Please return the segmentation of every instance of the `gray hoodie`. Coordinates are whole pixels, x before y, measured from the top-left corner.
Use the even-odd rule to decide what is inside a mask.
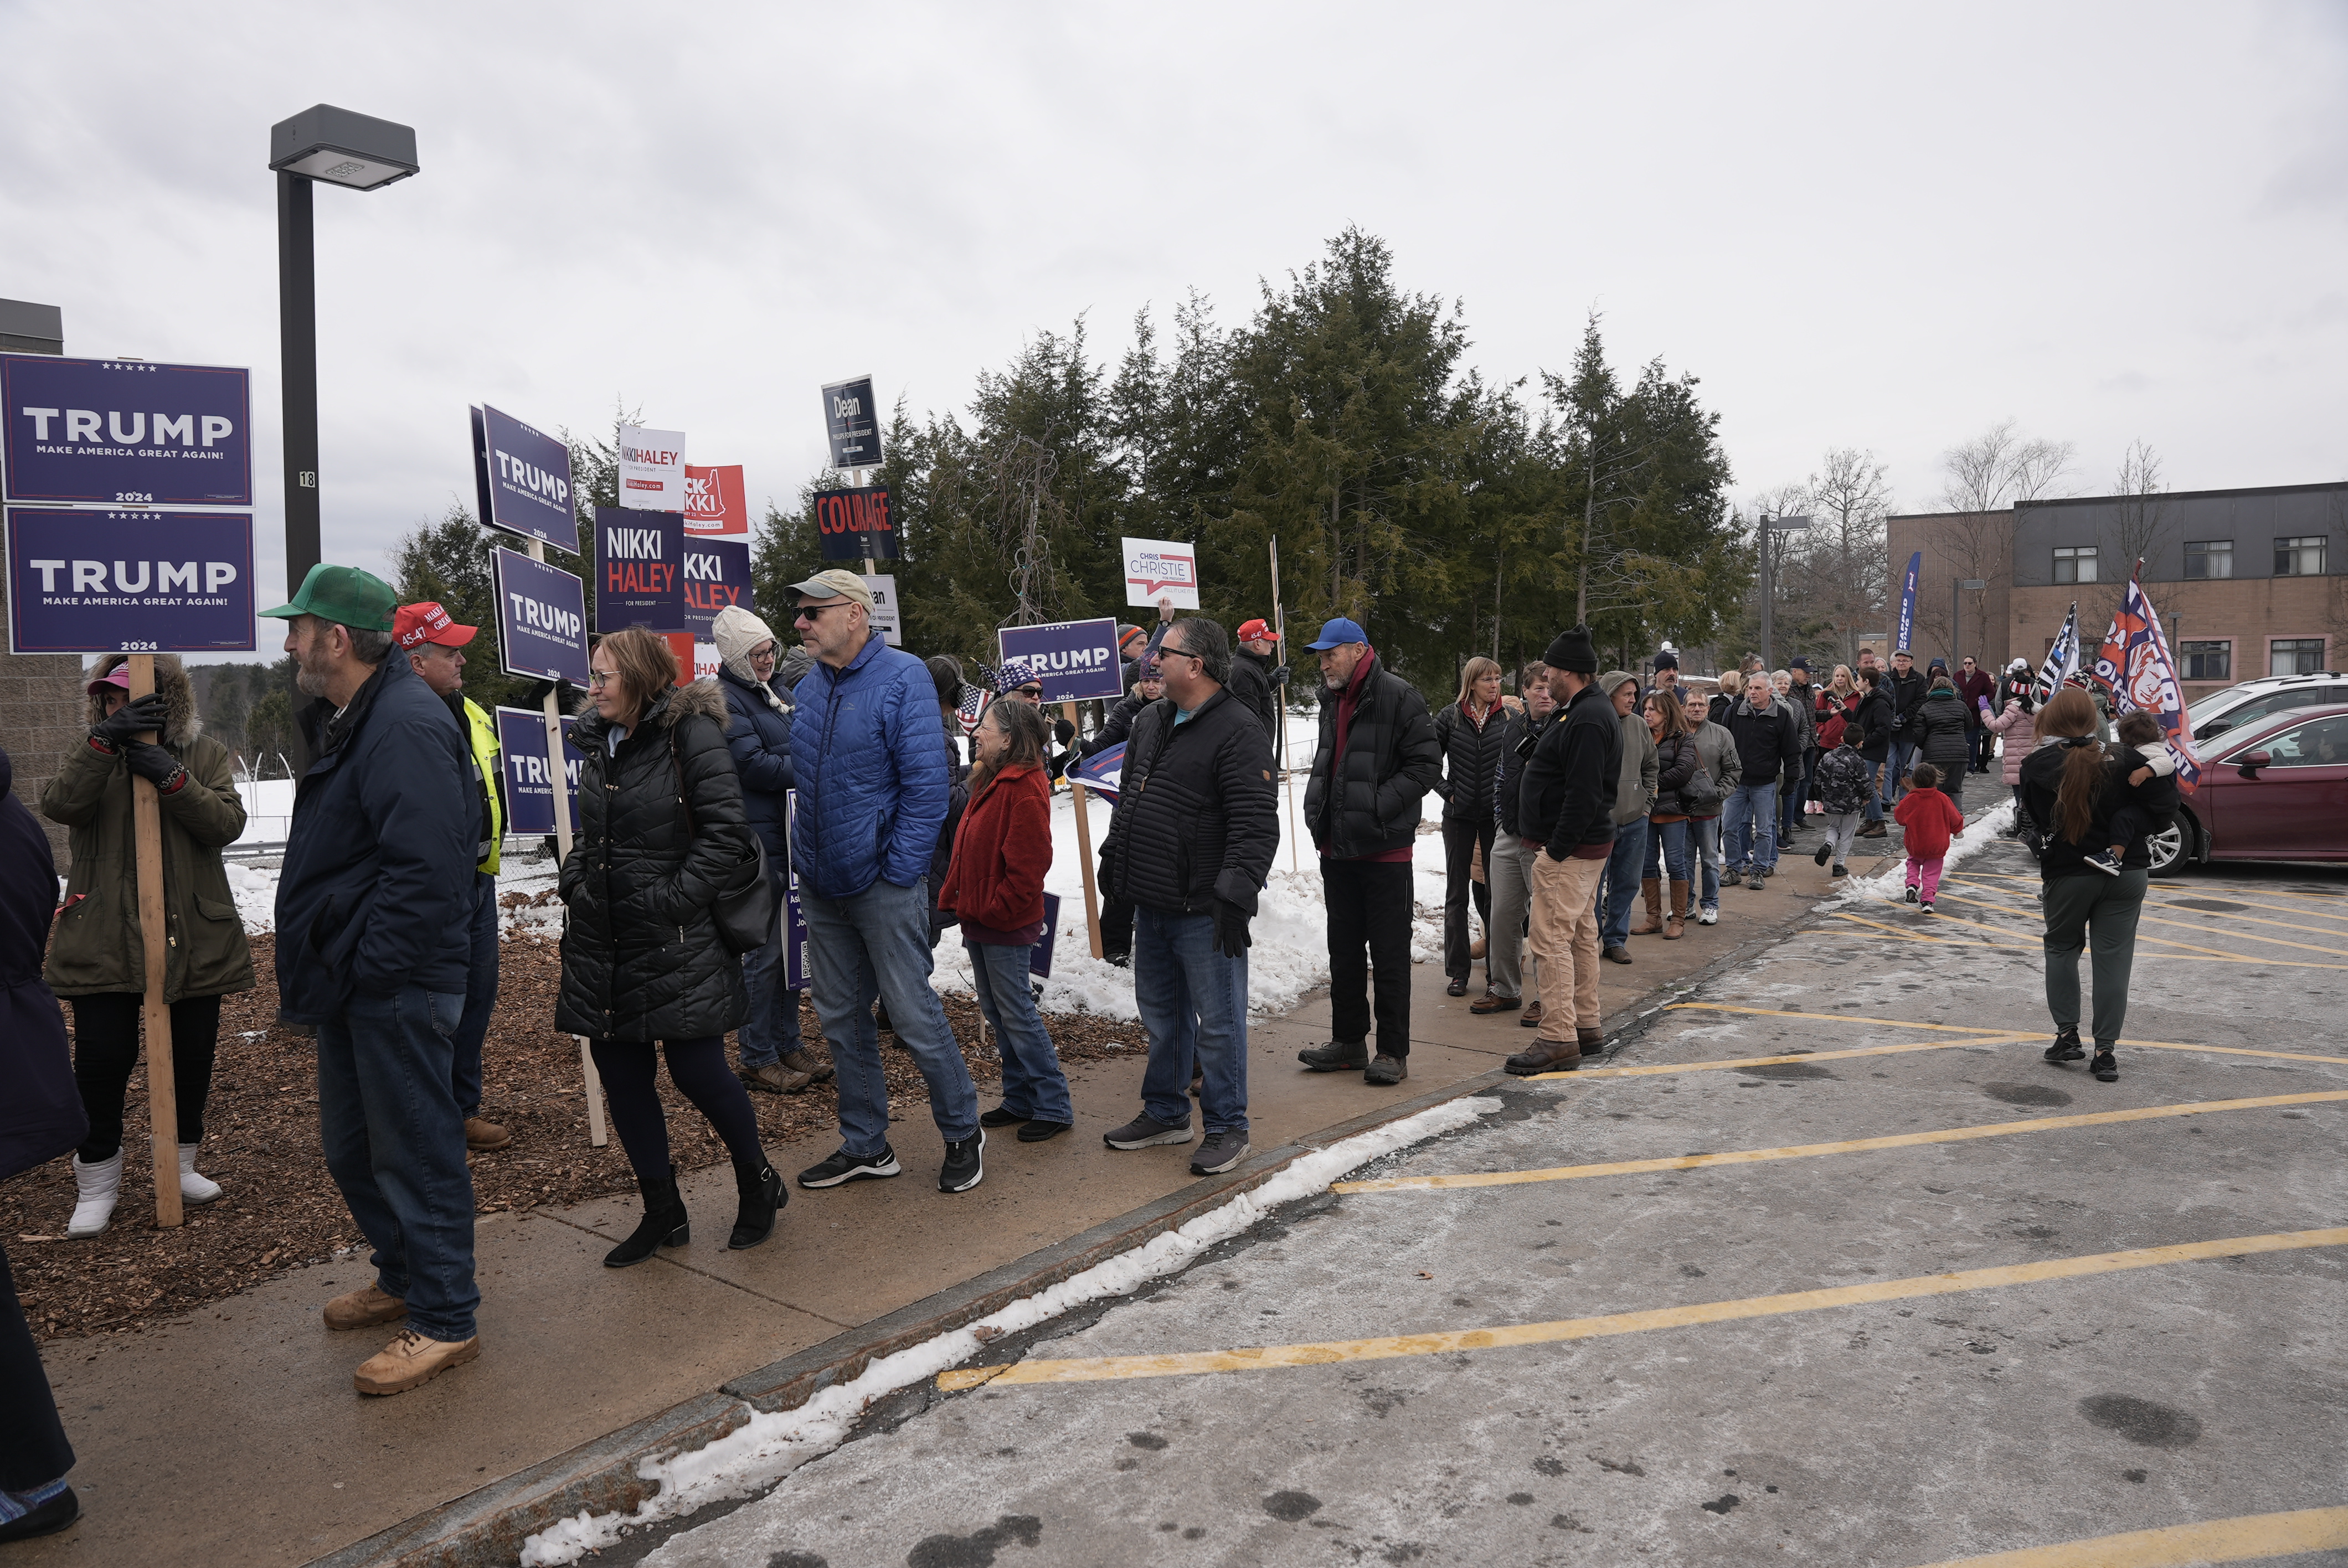
[[[1616,800],[1612,815],[1617,828],[1647,816],[1653,808],[1658,787],[1659,759],[1656,746],[1644,717],[1635,708],[1632,713],[1620,717],[1623,738],[1622,761],[1618,774]],[[1612,671],[1600,677],[1599,690],[1610,699],[1623,682],[1637,679],[1628,671]]]

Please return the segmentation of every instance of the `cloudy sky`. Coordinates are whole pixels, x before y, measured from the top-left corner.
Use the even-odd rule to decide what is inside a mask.
[[[865,371],[919,411],[963,405],[975,372],[1082,313],[1104,358],[1122,349],[1134,310],[1202,290],[1230,322],[1349,222],[1388,240],[1404,285],[1463,302],[1479,368],[1503,380],[1564,364],[1592,307],[1621,364],[1656,356],[1703,379],[1744,495],[1803,477],[1829,446],[1869,447],[1888,462],[1903,508],[1931,504],[1942,450],[2000,419],[2078,446],[2070,491],[2100,492],[2131,439],[2151,443],[2178,489],[2348,477],[2340,419],[2348,399],[2348,5],[39,5],[0,0],[0,295],[62,305],[68,354],[252,365],[259,425],[262,587],[282,583],[272,122],[321,100],[416,126],[422,173],[377,193],[316,192],[326,555],[373,567],[400,531],[471,493],[464,408],[485,399],[545,427],[606,428],[617,399],[689,436],[692,461],[745,463],[752,504],[791,496],[822,457],[819,384]]]

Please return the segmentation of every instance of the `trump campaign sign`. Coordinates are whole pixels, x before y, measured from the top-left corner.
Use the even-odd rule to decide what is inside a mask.
[[[501,706],[495,709],[494,718],[506,775],[510,809],[506,832],[517,835],[548,835],[556,832],[545,716],[541,713]],[[576,796],[583,754],[571,743],[576,719],[565,715],[561,720],[566,791],[572,802],[571,821],[579,821]]]
[[[900,554],[890,495],[886,487],[876,486],[815,492],[813,504],[821,559],[839,560],[870,558],[896,559]]]
[[[157,364],[133,360],[87,360],[33,354],[0,354],[0,410],[5,410],[5,442],[0,447],[6,498],[19,502],[140,507],[250,507],[253,504],[248,371],[242,368]]]
[[[686,532],[698,535],[746,535],[750,531],[741,465],[716,466],[685,466],[684,511]]]
[[[1195,548],[1189,543],[1127,538],[1119,539],[1124,559],[1128,605],[1139,607],[1170,603],[1174,608],[1195,610],[1200,608]]]
[[[609,631],[633,625],[659,631],[682,630],[686,623],[682,576],[685,538],[682,514],[600,507],[596,508],[596,616],[599,630]]]
[[[101,511],[9,506],[5,515],[10,649],[15,653],[199,652],[254,650],[251,514],[124,509]]]
[[[618,496],[621,507],[667,512],[684,512],[686,499],[685,433],[621,425],[618,430]]]
[[[576,555],[580,548],[572,500],[569,448],[563,442],[485,404],[470,410],[477,485],[482,522],[500,530],[540,540]]]
[[[1021,670],[1041,682],[1044,702],[1119,697],[1123,692],[1122,671],[1113,618],[1001,629],[997,635],[1003,667]]]
[[[750,577],[750,547],[747,542],[718,540],[691,537],[689,533],[681,542],[683,626],[700,639],[707,641],[716,615],[727,607],[755,610]]]
[[[501,667],[506,673],[530,678],[561,681],[583,687],[589,680],[589,654],[586,639],[583,585],[578,577],[501,547],[491,550],[496,590]]]

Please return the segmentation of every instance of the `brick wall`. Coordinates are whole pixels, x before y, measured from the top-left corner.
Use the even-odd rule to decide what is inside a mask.
[[[2321,638],[2326,641],[2325,669],[2341,668],[2343,638],[2334,623],[2338,593],[2335,577],[2246,579],[2147,584],[2163,619],[2163,627],[2182,663],[2181,643],[2223,640],[2232,644],[2229,679],[2185,682],[2188,702],[2225,686],[2270,674],[2269,645],[2278,639]],[[2015,653],[2035,662],[2041,661],[2073,598],[2080,600],[2082,662],[2091,662],[2108,622],[2113,584],[2014,588],[2011,593],[2013,617],[2008,637]]]
[[[1889,610],[1882,620],[1896,630],[1899,594],[1910,555],[1922,552],[1912,648],[1920,669],[1935,657],[1947,658],[1953,671],[1963,655],[1972,655],[1982,668],[1994,671],[2013,656],[2044,657],[2009,638],[2009,629],[2014,622],[2011,574],[2003,564],[1983,569],[1987,589],[1962,593],[1961,648],[1949,648],[1952,585],[1958,579],[1958,563],[1950,559],[1945,532],[1956,520],[1949,514],[1897,515],[1887,519]],[[1882,662],[1888,664],[1889,650],[1881,650]]]
[[[39,815],[38,796],[70,746],[79,742],[87,732],[87,712],[81,687],[81,660],[76,655],[17,655],[0,651],[0,746],[6,750],[14,769],[14,791],[47,830],[60,874],[68,870],[66,828]],[[0,613],[5,613],[5,582],[0,579]]]

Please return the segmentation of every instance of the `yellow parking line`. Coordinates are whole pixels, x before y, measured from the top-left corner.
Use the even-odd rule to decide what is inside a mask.
[[[1519,1171],[1402,1177],[1334,1184],[1331,1190],[1339,1193],[1437,1190],[1528,1184],[1736,1164],[1962,1142],[2017,1133],[2054,1131],[2185,1116],[2211,1112],[2266,1108],[2348,1100],[2348,1090],[2186,1103],[1981,1124],[1929,1132],[1807,1144]]]
[[[2042,1038],[2041,1031],[1994,1034],[1972,1034],[1961,1039],[1927,1040],[1864,1048],[1793,1053],[1721,1061],[1684,1061],[1562,1071],[1529,1075],[1522,1081],[1532,1081],[1666,1075],[1699,1071],[1727,1070],[1793,1062],[1815,1062],[1969,1046],[2003,1044]]]
[[[2215,922],[2268,925],[2320,934],[2340,936],[2348,934],[2261,919],[2254,917],[2216,914],[2199,919],[2178,920],[2150,915],[2140,917],[2145,920],[2177,927],[2200,930],[2209,928]],[[2250,931],[2233,930],[2227,932],[2242,939],[2260,941],[2301,950],[2315,951],[2335,957],[2348,957],[2348,949],[2337,949],[2268,937]],[[2024,897],[2013,889],[1982,886],[1980,890],[2004,893],[2015,897]],[[2176,907],[2167,904],[2149,904],[2152,908]],[[2216,949],[2199,948],[2202,951],[2219,951]]]
[[[2348,1226],[2145,1248],[1767,1296],[1547,1322],[1405,1336],[1183,1353],[1039,1360],[944,1372],[938,1378],[942,1389],[1194,1375],[1423,1356],[1559,1342],[2076,1278],[2178,1263],[2348,1244]]]
[[[2283,967],[2302,967],[2338,969],[2348,966],[2273,958],[2238,953],[2138,933],[2137,941],[2180,948],[2189,953],[2209,955],[2230,961]],[[2232,932],[2239,938],[2348,958],[2348,952],[2273,938],[2250,932]],[[1950,900],[2004,913],[2019,913],[2009,907],[1951,893],[1943,896]],[[2140,915],[2139,921],[2196,930],[2204,928],[2200,922],[2168,920],[2157,916]],[[1964,922],[1985,929],[2013,933],[2013,928],[1986,926],[1977,922]],[[1943,916],[1942,919],[1962,920],[1960,917]],[[1986,891],[2007,891],[2003,889],[1982,889]]]
[[[1929,1568],[2183,1568],[2187,1565],[2250,1561],[2348,1546],[2348,1507],[2325,1507],[2157,1528],[2056,1544],[1945,1561]]]
[[[1869,1023],[1901,1029],[1930,1030],[1972,1035],[1976,1038],[1943,1042],[1952,1046],[1995,1043],[2004,1040],[2042,1038],[2044,1030],[2000,1036],[1981,1035],[1978,1029],[1841,1014],[1824,1014],[1694,1001],[1665,1004],[1666,1010],[1698,1009],[1760,1016],[1850,1023]],[[2348,1065],[2348,1057],[2333,1054],[2301,1053],[2183,1042],[2123,1040],[2124,1048],[2185,1050]],[[1927,1044],[1906,1044],[1844,1051],[1760,1058],[1721,1063],[1692,1063],[1687,1066],[1738,1066],[1783,1061],[1831,1060],[1839,1057],[1890,1053],[1931,1048]],[[1684,1069],[1660,1066],[1652,1068],[1594,1070],[1613,1072],[1666,1072]],[[1546,1078],[1591,1075],[1587,1072],[1538,1075]]]
[[[2240,902],[2250,907],[2348,921],[2348,908],[2333,914],[2330,909],[2265,904],[2246,893],[2222,886],[2196,887],[2196,895]],[[2338,908],[2348,901],[2334,895],[2300,893],[2282,889],[2260,889],[2265,896],[2291,897],[2311,904],[2321,903]],[[1950,873],[1944,880],[1986,878],[2024,882],[2034,886],[2042,884],[2040,877],[1968,870],[1962,873]],[[2293,927],[2335,937],[2348,934],[2325,928]],[[2213,918],[2235,917],[2229,912],[2202,912]],[[2163,885],[2162,891],[2182,891],[2173,884]],[[2260,922],[2289,926],[2285,922]]]
[[[1951,938],[1931,936],[1908,930],[1879,921],[1868,920],[1857,916],[1839,911],[1829,911],[1837,917],[1905,939],[1962,946],[1987,946],[2011,948],[2018,950],[2035,950],[2040,945],[2035,943],[1997,942],[1964,943]],[[1973,926],[1972,922],[1957,922],[1962,925]]]

